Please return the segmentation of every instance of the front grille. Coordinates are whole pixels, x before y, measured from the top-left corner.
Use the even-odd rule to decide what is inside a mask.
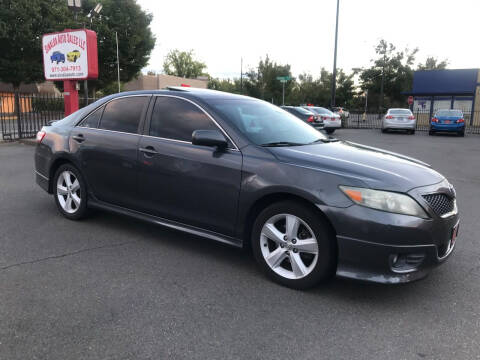
[[[430,206],[437,215],[441,216],[450,212],[454,211],[454,199],[445,194],[440,193],[433,194],[423,195],[423,198],[428,202]]]

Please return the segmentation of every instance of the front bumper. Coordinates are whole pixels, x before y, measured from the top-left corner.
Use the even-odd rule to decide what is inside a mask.
[[[410,216],[390,213],[355,205],[345,208],[338,208],[326,206],[319,206],[331,222],[337,234],[338,255],[337,276],[389,284],[410,282],[425,277],[430,270],[447,260],[453,252],[456,243],[451,241],[453,229],[458,229],[459,218],[457,213],[445,218],[435,215],[425,204],[420,201],[430,216],[429,220]],[[417,199],[420,194],[438,191],[444,183],[438,185],[415,189],[410,192],[411,196]]]

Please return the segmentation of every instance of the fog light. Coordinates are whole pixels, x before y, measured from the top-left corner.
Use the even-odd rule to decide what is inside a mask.
[[[417,270],[423,262],[425,258],[425,253],[411,253],[409,254],[394,254],[390,255],[390,267],[393,272],[400,273],[405,273],[412,272]]]

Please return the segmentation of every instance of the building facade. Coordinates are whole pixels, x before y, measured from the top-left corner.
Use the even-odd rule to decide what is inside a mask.
[[[412,91],[406,94],[414,96],[413,111],[417,113],[428,113],[430,118],[438,109],[457,109],[462,110],[466,118],[471,124],[474,122],[478,124],[480,112],[480,69],[449,69],[447,70],[424,70],[414,72],[413,85]]]
[[[145,90],[152,90],[163,89],[172,86],[188,86],[198,88],[207,88],[208,80],[204,79],[191,79],[180,77],[162,74],[152,75],[143,75],[143,74],[129,82],[124,85],[124,91]]]

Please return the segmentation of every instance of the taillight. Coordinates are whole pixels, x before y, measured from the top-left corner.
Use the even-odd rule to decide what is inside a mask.
[[[321,116],[322,120],[326,120],[330,119],[326,116],[322,116],[322,118]]]
[[[455,122],[458,123],[464,123],[465,122],[463,118],[461,119],[459,119]]]
[[[309,116],[307,120],[307,122],[314,122],[314,116]]]
[[[41,143],[46,134],[46,132],[44,131],[38,131],[36,137],[36,139],[37,143]]]
[[[432,122],[438,123],[438,119],[434,117],[433,119],[432,117]]]
[[[415,120],[415,116],[412,115],[407,118],[410,120]]]
[[[392,115],[388,115],[384,118],[389,119],[393,119],[393,116]]]

